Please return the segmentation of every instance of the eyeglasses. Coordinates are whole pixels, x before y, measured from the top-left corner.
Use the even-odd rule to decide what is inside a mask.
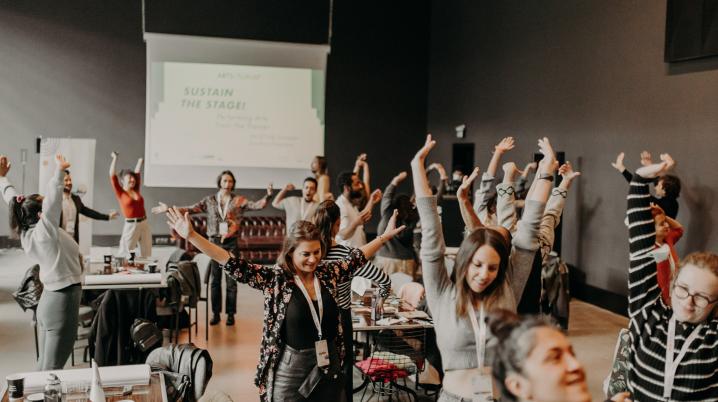
[[[718,301],[718,299],[711,300],[704,296],[699,294],[691,294],[685,286],[675,284],[673,288],[673,292],[676,297],[680,299],[685,299],[690,296],[692,298],[692,302],[698,307],[703,308],[710,304],[714,303]]]

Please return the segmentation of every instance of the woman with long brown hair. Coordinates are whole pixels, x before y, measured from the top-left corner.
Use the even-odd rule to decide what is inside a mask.
[[[371,242],[359,249],[354,249],[346,258],[336,261],[321,261],[324,251],[320,232],[314,224],[306,221],[298,221],[288,231],[280,256],[274,266],[257,265],[237,257],[238,253],[228,251],[204,238],[194,230],[187,214],[183,215],[173,208],[168,211],[169,224],[179,235],[188,240],[201,251],[223,266],[224,271],[238,282],[244,283],[264,293],[265,320],[260,359],[255,380],[262,401],[307,400],[325,401],[343,400],[341,367],[345,354],[341,321],[335,299],[338,284],[347,280],[354,268],[364,265],[368,256],[372,256],[385,242],[401,231],[403,227],[396,228],[394,222],[389,223],[386,231]]]
[[[429,134],[424,145],[417,153],[411,163],[415,190],[422,229],[421,259],[427,302],[434,318],[438,346],[441,353],[445,374],[440,401],[468,401],[491,397],[492,391],[489,365],[492,360],[496,340],[487,329],[484,318],[492,309],[501,308],[515,312],[530,272],[534,256],[539,245],[537,239],[540,222],[552,184],[549,180],[540,179],[534,182],[532,191],[527,199],[524,214],[510,245],[505,234],[494,229],[482,227],[470,233],[461,244],[452,273],[448,273],[444,261],[445,244],[435,198],[431,194],[424,166],[425,160],[429,152],[436,144]],[[539,170],[542,177],[553,177],[555,156],[548,140],[544,138],[539,141],[539,146],[544,156]]]
[[[336,299],[340,312],[345,337],[344,341],[347,347],[351,347],[353,340],[353,327],[351,315],[351,284],[353,276],[358,276],[372,281],[377,284],[380,301],[389,295],[391,284],[389,276],[371,262],[367,262],[365,265],[353,267],[351,274],[346,280],[339,283]],[[329,261],[337,261],[346,258],[354,249],[337,243],[336,238],[340,225],[340,208],[333,200],[324,200],[317,209],[314,216],[314,222],[320,232],[321,241],[325,251],[324,260]],[[345,380],[345,392],[349,401],[353,391],[352,375],[353,365],[353,359],[345,359],[343,369]],[[397,214],[395,210],[393,222],[395,226]]]

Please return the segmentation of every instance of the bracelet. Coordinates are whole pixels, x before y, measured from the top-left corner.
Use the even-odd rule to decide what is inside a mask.
[[[550,174],[544,173],[541,174],[539,174],[538,179],[539,180],[546,180],[550,182],[553,182],[554,180],[554,176]]]

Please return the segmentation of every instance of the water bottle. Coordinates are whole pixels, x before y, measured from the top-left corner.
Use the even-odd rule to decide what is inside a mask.
[[[382,315],[381,311],[382,311],[381,299],[375,292],[372,296],[371,319],[374,323],[375,322],[382,319]]]
[[[47,379],[47,383],[44,389],[44,402],[62,402],[62,388],[61,383],[59,379],[56,375],[51,373]]]

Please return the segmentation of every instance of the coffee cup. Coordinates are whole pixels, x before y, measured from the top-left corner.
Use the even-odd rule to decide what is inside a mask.
[[[22,375],[14,374],[6,377],[7,382],[8,386],[8,398],[18,399],[23,397],[24,393],[24,378]]]
[[[157,269],[157,264],[155,263],[151,263],[147,265],[149,273],[156,273]]]
[[[111,264],[112,262],[112,255],[104,255],[103,258],[104,264]]]

